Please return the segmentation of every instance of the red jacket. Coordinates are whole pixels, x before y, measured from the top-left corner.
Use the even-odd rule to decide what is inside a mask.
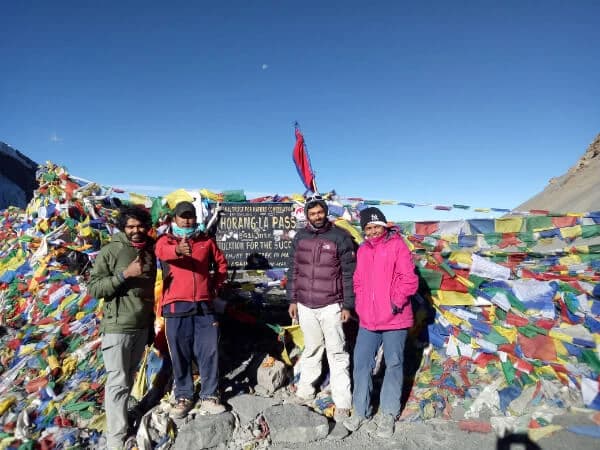
[[[191,256],[178,256],[175,250],[179,239],[171,234],[167,234],[160,237],[157,242],[155,252],[163,267],[163,291],[161,307],[177,301],[185,301],[192,302],[212,300],[216,296],[216,292],[227,278],[227,262],[224,255],[213,240],[202,234],[188,240],[191,247]],[[214,262],[216,266],[214,274],[210,273],[210,262]]]
[[[354,287],[356,295],[356,312],[359,317],[360,326],[372,331],[410,328],[413,324],[413,314],[410,300],[410,296],[416,293],[418,286],[418,278],[416,274],[410,251],[399,234],[391,230],[384,236],[364,241],[357,252],[357,265],[354,274]]]

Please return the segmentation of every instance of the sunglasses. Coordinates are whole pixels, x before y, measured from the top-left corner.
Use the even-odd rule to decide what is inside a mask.
[[[324,197],[320,195],[315,195],[308,197],[305,199],[305,203],[309,203],[315,201],[319,201],[324,200]]]

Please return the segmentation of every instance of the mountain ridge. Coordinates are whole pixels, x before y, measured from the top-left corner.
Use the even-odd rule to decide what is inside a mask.
[[[32,199],[34,191],[37,187],[36,176],[35,177],[38,164],[16,149],[5,143],[0,141],[0,210],[5,209],[10,206],[15,206],[21,208],[25,208],[28,202]]]
[[[526,211],[539,209],[554,212],[584,212],[600,210],[600,134],[598,134],[578,161],[562,175],[550,179],[548,184],[543,190],[514,209],[521,211]]]

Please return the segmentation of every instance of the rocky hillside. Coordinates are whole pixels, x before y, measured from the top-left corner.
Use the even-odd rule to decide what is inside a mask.
[[[545,189],[515,209],[520,210],[542,209],[557,212],[583,212],[600,210],[600,133],[590,145],[584,155],[563,175],[551,179]]]
[[[35,173],[37,168],[37,164],[17,150],[0,141],[0,210],[6,209],[9,205],[24,208],[32,197],[34,189],[38,186],[36,184]]]

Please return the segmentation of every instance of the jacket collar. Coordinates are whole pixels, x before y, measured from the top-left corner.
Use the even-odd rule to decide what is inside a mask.
[[[387,228],[385,234],[376,238],[372,239],[365,239],[365,243],[373,247],[378,245],[383,242],[386,242],[398,236],[399,236],[399,229],[396,225],[391,227]]]
[[[320,228],[316,228],[308,221],[307,220],[306,228],[308,231],[314,234],[321,234],[331,229],[332,225],[332,224],[328,219],[324,226]]]

